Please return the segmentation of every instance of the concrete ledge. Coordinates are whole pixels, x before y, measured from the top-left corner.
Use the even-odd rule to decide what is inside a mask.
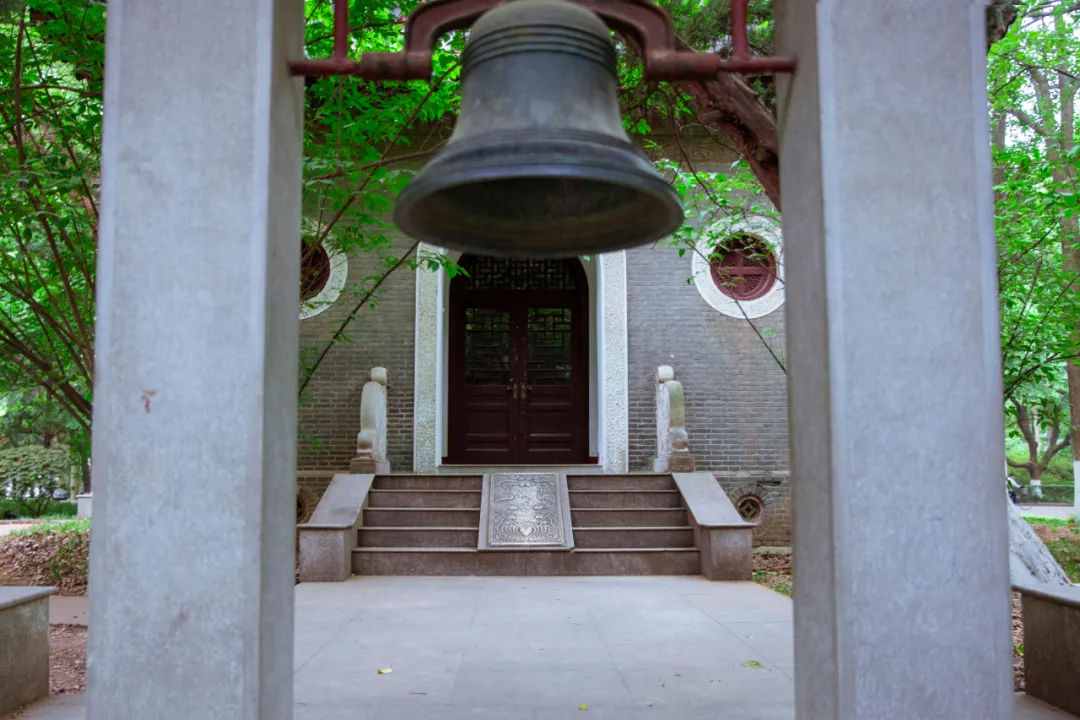
[[[1024,658],[1026,690],[1027,694],[1074,715],[1080,715],[1080,616],[1080,588],[1069,586],[1057,586],[1026,584],[1015,584],[1013,588],[1021,594],[1024,635]]]
[[[752,578],[752,550],[754,525],[743,520],[711,472],[695,473],[673,473],[672,476],[688,509],[695,536],[695,543],[700,551],[702,574],[710,580],[748,580]]]
[[[49,596],[56,592],[56,588],[22,587],[0,587],[0,716],[47,696],[49,689]]]
[[[352,575],[352,551],[357,546],[358,530],[362,523],[362,515],[374,477],[372,474],[337,474],[333,478],[311,518],[310,522],[299,526],[299,557],[301,582],[342,582]]]

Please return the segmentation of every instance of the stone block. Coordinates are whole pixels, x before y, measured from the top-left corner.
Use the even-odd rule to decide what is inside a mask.
[[[49,687],[49,596],[55,592],[55,588],[23,587],[0,587],[0,717],[18,707],[34,702],[48,695]]]
[[[351,576],[351,553],[357,542],[357,531],[355,527],[327,526],[309,524],[301,525],[299,534],[300,582],[343,582]]]
[[[89,519],[92,515],[92,493],[86,493],[77,495],[77,519]]]
[[[1075,715],[1080,715],[1080,622],[1080,588],[1026,585],[1015,586],[1021,593],[1024,630],[1024,657],[1026,690],[1028,694]]]
[[[689,512],[690,525],[694,528],[695,543],[701,554],[701,573],[710,580],[749,580],[752,576],[752,554],[754,525],[743,520],[724,491],[711,473],[674,473],[673,477]]]
[[[752,579],[752,562],[753,526],[748,525],[744,527],[712,528],[695,527],[695,542],[701,553],[702,576],[714,581],[739,581]]]
[[[390,463],[385,460],[378,460],[368,457],[354,457],[350,462],[350,473],[355,474],[386,474],[390,473]]]
[[[373,474],[337,474],[332,480],[313,514],[310,522],[299,526],[299,549],[300,581],[305,582],[342,582],[352,575],[352,551],[357,545],[363,510],[374,478]]]

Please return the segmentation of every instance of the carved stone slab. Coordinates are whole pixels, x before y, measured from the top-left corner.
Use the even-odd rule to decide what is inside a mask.
[[[569,550],[573,548],[573,541],[567,484],[564,473],[494,473],[484,476],[479,543],[479,550]]]

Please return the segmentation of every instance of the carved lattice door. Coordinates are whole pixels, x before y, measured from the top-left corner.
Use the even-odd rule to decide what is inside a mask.
[[[587,285],[579,260],[518,260],[484,257],[466,257],[460,262],[469,274],[456,277],[451,286],[450,369],[450,463],[493,465],[518,464],[569,464],[586,462],[588,449],[587,322]]]

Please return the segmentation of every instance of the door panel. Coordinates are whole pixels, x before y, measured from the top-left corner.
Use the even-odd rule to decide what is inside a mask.
[[[514,362],[513,351],[511,313],[510,309],[490,308],[464,308],[462,330],[464,342],[462,364],[463,377],[461,417],[454,419],[462,425],[463,462],[479,464],[496,464],[513,463],[517,453],[517,429],[518,403],[511,392],[512,370]]]
[[[584,463],[588,458],[588,424],[587,283],[579,261],[515,261],[492,258],[461,259],[469,273],[452,281],[450,299],[450,364],[449,461],[454,463],[496,465]]]
[[[524,386],[521,416],[521,433],[520,442],[522,462],[526,464],[570,464],[578,457],[576,437],[580,432],[576,422],[575,392],[576,376],[583,368],[574,368],[574,309],[562,307],[548,308],[530,307],[524,309],[523,366],[518,383]]]

